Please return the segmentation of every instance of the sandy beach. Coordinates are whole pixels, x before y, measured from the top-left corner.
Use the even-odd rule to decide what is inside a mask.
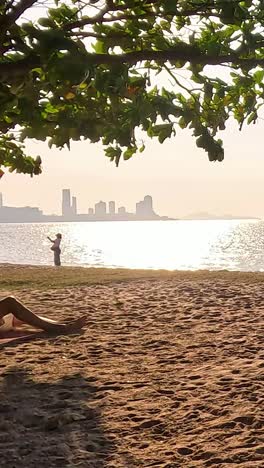
[[[0,433],[1,467],[28,468],[44,467],[119,468],[157,467],[161,468],[232,467],[259,468],[264,466],[264,323],[263,274],[163,272],[135,273],[126,270],[119,276],[113,271],[108,274],[97,270],[92,281],[88,280],[89,272],[79,269],[73,275],[63,268],[57,274],[52,268],[0,267],[1,297],[12,292],[37,313],[62,320],[88,313],[89,322],[83,334],[40,339],[5,346],[0,349]]]

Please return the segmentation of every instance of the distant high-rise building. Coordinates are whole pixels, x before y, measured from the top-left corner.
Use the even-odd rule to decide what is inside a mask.
[[[93,208],[89,208],[88,210],[88,214],[90,215],[94,215],[94,209]]]
[[[144,204],[145,208],[149,213],[153,213],[153,204],[152,197],[148,195],[147,194],[144,198]]]
[[[115,203],[114,201],[110,201],[109,204],[109,213],[110,215],[114,215],[115,213]]]
[[[71,211],[72,209],[72,214],[75,215],[77,214],[77,200],[75,196],[73,196],[72,199],[72,204]]]
[[[2,208],[3,204],[3,197],[1,192],[0,194],[0,208]]]
[[[146,196],[145,196],[143,201],[138,202],[136,205],[136,215],[140,217],[151,217],[155,216],[154,209],[153,211],[153,206],[152,197],[148,195]]]
[[[106,214],[106,203],[102,201],[101,201],[95,204],[95,215],[99,217],[104,217]]]
[[[126,208],[124,207],[119,207],[118,210],[118,214],[124,215],[125,213],[126,215]]]
[[[71,196],[70,189],[63,189],[62,192],[62,215],[65,216],[69,216],[72,214],[71,203]]]
[[[2,206],[1,209],[1,222],[18,222],[16,223],[23,222],[37,222],[42,220],[43,213],[42,212],[39,208],[35,207],[12,207]]]

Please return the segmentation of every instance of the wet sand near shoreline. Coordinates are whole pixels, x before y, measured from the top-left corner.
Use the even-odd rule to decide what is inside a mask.
[[[56,289],[22,289],[14,293],[37,313],[62,320],[88,313],[88,326],[81,335],[65,336],[34,340],[7,346],[0,350],[0,447],[1,453],[0,466],[29,468],[56,467],[136,468],[141,467],[181,468],[212,467],[228,468],[232,467],[259,468],[264,466],[264,306],[262,281],[229,281],[227,276],[214,281],[209,274],[195,279],[191,273],[181,277],[156,278],[67,287]],[[0,295],[8,293],[7,288]]]

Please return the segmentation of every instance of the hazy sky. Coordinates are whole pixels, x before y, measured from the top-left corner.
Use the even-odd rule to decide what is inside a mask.
[[[70,188],[77,197],[78,211],[85,212],[99,200],[115,200],[119,206],[124,205],[130,210],[135,210],[135,203],[147,194],[152,195],[155,209],[159,214],[176,217],[202,211],[218,214],[248,215],[264,217],[264,164],[263,137],[264,123],[261,119],[256,126],[247,127],[240,133],[232,123],[222,135],[225,145],[225,160],[221,163],[210,163],[205,152],[197,147],[189,131],[179,131],[176,137],[161,145],[154,140],[146,139],[146,151],[127,161],[120,161],[119,169],[104,156],[103,148],[98,144],[94,145],[87,142],[73,143],[71,150],[49,150],[46,144],[41,142],[29,142],[28,149],[43,158],[43,174],[32,178],[22,175],[6,173],[1,179],[0,190],[3,194],[5,204],[12,206],[38,206],[46,213],[60,213],[62,188]]]

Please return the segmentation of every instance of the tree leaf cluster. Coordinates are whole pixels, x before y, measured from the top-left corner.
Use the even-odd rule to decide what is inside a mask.
[[[107,158],[118,166],[121,159],[127,160],[145,150],[144,134],[162,143],[172,137],[177,146],[177,134],[182,128],[191,131],[197,146],[206,152],[210,161],[223,161],[224,147],[220,136],[230,118],[236,119],[240,129],[246,124],[255,124],[261,112],[264,93],[264,6],[262,0],[162,0],[158,2],[149,0],[110,0],[79,2],[72,0],[57,2],[43,10],[43,2],[38,0],[2,1],[0,7],[0,166],[15,171],[35,175],[41,172],[40,157],[28,155],[24,146],[27,139],[47,140],[50,147],[70,148],[71,141],[103,142]],[[34,22],[29,19],[40,5],[42,14]]]

